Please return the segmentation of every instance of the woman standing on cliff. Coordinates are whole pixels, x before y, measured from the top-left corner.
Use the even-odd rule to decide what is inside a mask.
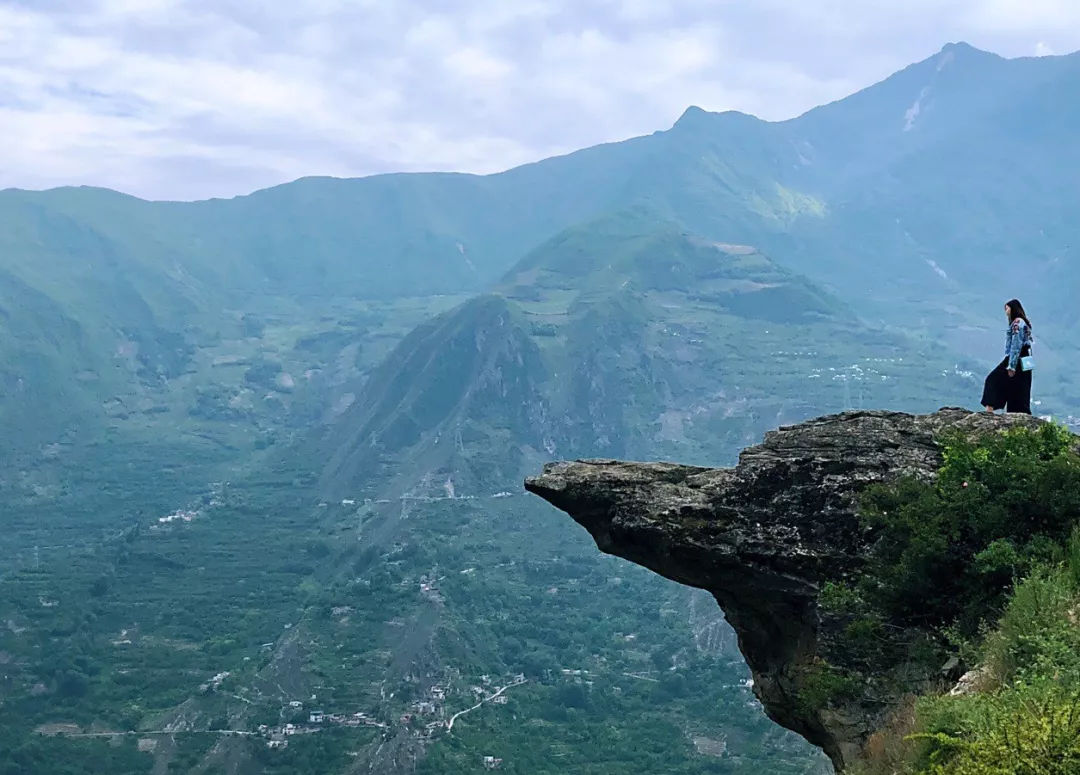
[[[981,403],[989,413],[1004,407],[1007,412],[1031,414],[1030,399],[1033,363],[1030,357],[1032,339],[1031,324],[1019,300],[1013,299],[1005,304],[1005,311],[1008,321],[1004,359],[986,378]]]

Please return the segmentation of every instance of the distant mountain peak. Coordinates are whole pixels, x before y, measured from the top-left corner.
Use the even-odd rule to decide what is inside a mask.
[[[988,53],[979,49],[964,41],[948,42],[942,47],[941,52],[967,52]]]
[[[676,126],[685,123],[700,120],[710,113],[697,105],[690,105],[684,112],[676,122]]]
[[[1004,60],[1001,56],[992,52],[980,49],[964,41],[946,43],[937,55],[930,58],[931,61],[938,60],[940,66],[942,62],[962,58],[968,61],[979,60]]]
[[[759,122],[762,121],[753,115],[734,110],[718,111],[708,111],[696,105],[690,105],[675,123],[673,128],[682,129],[712,126],[718,120]]]

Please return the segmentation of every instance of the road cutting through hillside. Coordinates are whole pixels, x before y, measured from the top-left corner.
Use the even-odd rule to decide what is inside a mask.
[[[450,717],[446,726],[447,733],[451,732],[455,721],[460,717],[478,708],[499,696],[509,689],[527,682],[527,679],[521,679],[502,687],[491,695],[483,699],[475,705],[459,712]]]

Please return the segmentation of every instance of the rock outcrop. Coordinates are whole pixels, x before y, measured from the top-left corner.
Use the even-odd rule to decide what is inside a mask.
[[[845,671],[844,656],[837,646],[844,623],[824,613],[818,598],[825,581],[852,578],[866,562],[872,539],[857,518],[857,496],[867,485],[909,474],[931,478],[942,464],[937,438],[950,427],[981,434],[1013,424],[1040,422],[1027,416],[997,416],[945,408],[937,413],[919,416],[890,412],[851,412],[824,417],[768,433],[761,445],[746,449],[733,469],[713,469],[665,463],[635,463],[604,460],[552,463],[524,486],[566,512],[589,531],[602,551],[631,560],[673,580],[712,592],[738,635],[740,647],[753,673],[755,691],[771,718],[822,748],[840,771],[858,757],[868,737],[908,693],[922,691],[943,678],[938,672],[900,663],[858,672],[859,685],[840,702],[808,702],[808,686],[823,663]]]

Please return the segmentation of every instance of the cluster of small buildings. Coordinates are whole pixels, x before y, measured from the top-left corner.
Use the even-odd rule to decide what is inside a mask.
[[[437,585],[437,580],[435,576],[422,575],[420,578],[420,590],[421,594],[434,602],[438,603],[442,603],[442,597]]]
[[[364,712],[357,712],[350,714],[330,713],[328,714],[321,710],[313,710],[309,712],[308,723],[314,725],[330,724],[350,727],[371,726],[384,727],[387,725],[377,721]]]
[[[403,724],[408,724],[418,717],[436,715],[441,707],[436,703],[436,699],[440,701],[445,698],[445,691],[442,687],[436,686],[432,688],[432,700],[422,700],[414,701],[409,710],[401,715],[400,720]],[[437,720],[427,724],[426,727],[429,732],[444,725],[443,720]]]
[[[179,510],[172,514],[157,518],[158,523],[163,525],[176,521],[190,522],[200,516],[200,512],[195,510]]]
[[[288,738],[296,734],[315,730],[308,730],[291,723],[288,723],[280,727],[270,727],[267,725],[260,725],[257,729],[258,733],[267,739],[267,747],[271,749],[282,749],[287,748],[289,743]]]
[[[477,700],[486,700],[489,696],[489,689],[484,686],[475,685],[470,687],[470,691]],[[505,704],[507,700],[506,695],[498,695],[489,699],[495,704]],[[488,676],[483,676],[485,685],[490,685],[490,681],[486,680]]]
[[[204,683],[199,686],[199,691],[204,694],[218,690],[225,679],[229,677],[230,673],[231,672],[225,671],[217,674],[208,682]]]
[[[386,728],[387,725],[372,718],[362,711],[350,714],[326,713],[322,710],[311,710],[308,715],[308,724],[287,723],[278,727],[273,727],[263,724],[256,729],[258,733],[267,739],[267,747],[274,749],[280,749],[288,747],[288,738],[297,734],[310,734],[319,732],[325,725],[337,725],[354,728],[364,726]],[[303,703],[295,700],[289,702],[289,707],[294,710],[302,709]]]
[[[564,677],[572,679],[575,684],[593,686],[594,682],[591,677],[590,671],[586,669],[578,669],[562,668],[560,672]]]
[[[308,711],[306,724],[287,723],[277,727],[259,725],[258,734],[265,738],[270,749],[282,749],[288,747],[289,738],[294,735],[316,733],[329,724],[349,727],[370,726],[386,729],[388,725],[372,718],[362,711],[350,714],[327,713],[319,708]],[[430,736],[440,729],[445,729],[448,724],[446,719],[440,717],[449,689],[448,684],[434,684],[429,689],[427,698],[415,700],[399,718],[400,724],[409,725],[422,718],[430,719],[424,724],[421,733]],[[489,701],[494,704],[503,705],[509,700],[506,695],[491,696],[493,684],[492,676],[484,675],[480,677],[480,684],[470,687],[472,695],[482,702]],[[503,759],[487,756],[483,758],[485,768],[496,769],[502,765]],[[297,711],[303,710],[303,703],[294,699],[288,703],[290,710]],[[513,678],[515,683],[522,683],[526,680],[524,674],[519,674]],[[580,675],[588,671],[575,671]]]
[[[409,711],[401,715],[402,724],[408,724],[420,717],[437,715],[441,709],[441,704],[445,701],[447,693],[447,687],[437,683],[429,688],[429,699],[413,701]],[[445,727],[446,723],[444,719],[435,719],[425,724],[425,731],[429,736],[437,730]]]

